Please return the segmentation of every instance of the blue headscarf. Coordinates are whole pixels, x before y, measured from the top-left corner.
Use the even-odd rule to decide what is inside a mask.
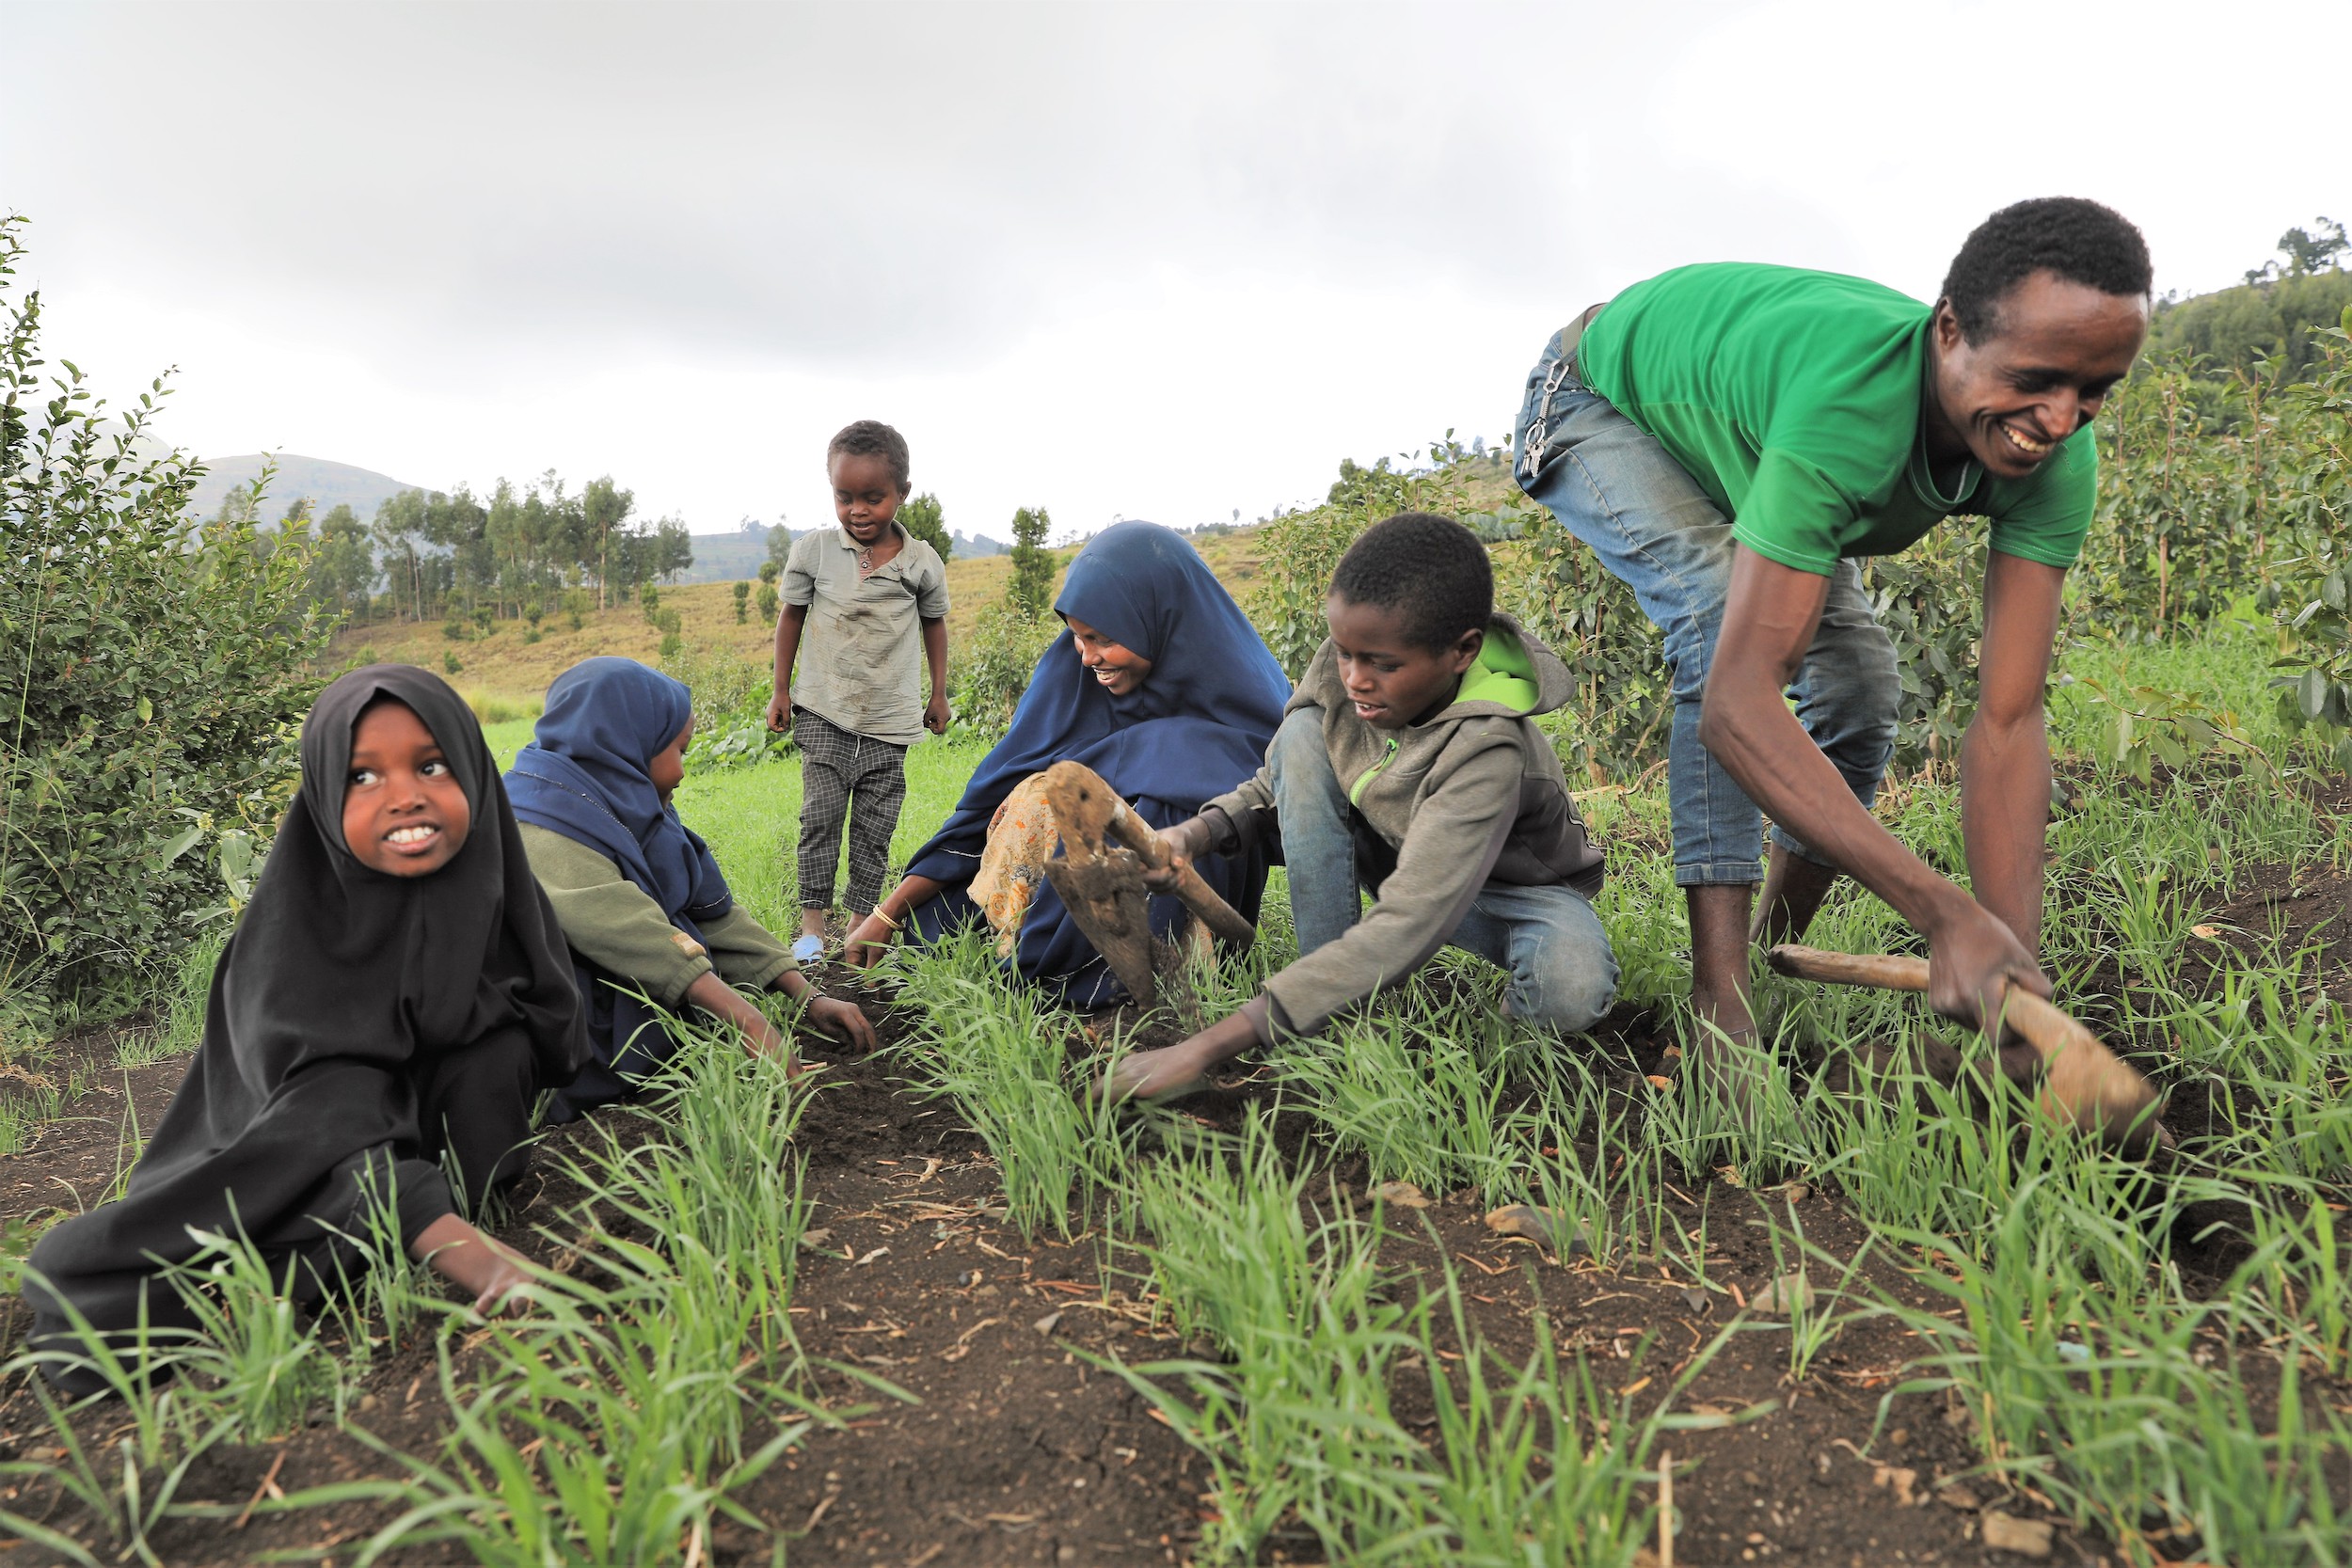
[[[700,941],[696,922],[722,918],[732,907],[731,892],[706,845],[662,800],[649,774],[650,762],[683,731],[691,718],[691,690],[684,684],[632,659],[604,656],[579,662],[551,684],[532,741],[520,749],[505,779],[516,819],[560,832],[615,861],[628,879],[654,899],[675,927]]]
[[[1079,661],[1073,634],[1065,628],[1041,657],[1006,736],[981,763],[950,817],[909,863],[908,872],[951,882],[973,877],[993,811],[1025,778],[1068,757],[1089,764],[1123,798],[1148,797],[1194,808],[1256,772],[1292,691],[1288,678],[1234,601],[1187,540],[1163,526],[1138,521],[1117,524],[1095,537],[1073,562],[1053,608],[1152,661],[1145,684],[1126,696],[1113,696]]]
[[[910,863],[907,871],[956,886],[975,876],[993,812],[1023,780],[1062,759],[1075,759],[1091,768],[1152,827],[1169,826],[1257,772],[1292,691],[1289,681],[1249,622],[1189,543],[1168,528],[1127,521],[1097,534],[1072,564],[1053,608],[1152,661],[1146,683],[1126,696],[1114,696],[1080,663],[1073,635],[1065,629],[1041,657],[1007,735],[981,763],[953,814]],[[1089,1006],[1108,999],[1117,984],[1048,885],[1039,887],[1019,943],[1018,967],[1031,978],[1060,984],[1073,1005]],[[1244,866],[1204,856],[1199,869],[1246,917],[1253,913],[1265,873],[1262,857]],[[917,911],[916,932],[927,938],[977,912],[960,890]],[[1163,935],[1182,915],[1173,897],[1154,897],[1150,911],[1152,928]]]

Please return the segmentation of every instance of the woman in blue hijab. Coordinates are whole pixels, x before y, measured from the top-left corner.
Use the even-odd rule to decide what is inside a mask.
[[[1098,534],[1073,562],[1054,607],[1067,626],[1039,662],[1007,735],[983,761],[953,814],[910,863],[906,879],[850,936],[844,958],[869,966],[902,926],[925,942],[961,925],[985,920],[1000,933],[999,948],[1024,975],[1085,1008],[1122,999],[1118,982],[1049,885],[1030,876],[998,876],[1008,841],[1021,834],[1049,849],[1053,833],[1028,782],[1056,761],[1073,759],[1091,768],[1153,828],[1180,822],[1258,769],[1291,692],[1290,683],[1248,621],[1191,545],[1168,528],[1127,521]],[[1195,863],[1205,880],[1247,918],[1255,919],[1267,870],[1263,855],[1241,860],[1209,857]],[[1174,896],[1151,899],[1151,928],[1166,938],[1184,917]]]
[[[871,1048],[872,1026],[853,1005],[817,995],[784,945],[737,903],[705,841],[683,824],[670,798],[681,781],[693,725],[689,687],[634,660],[609,657],[585,659],[553,682],[532,742],[521,748],[504,779],[527,856],[569,943],[595,1055],[549,1113],[559,1122],[622,1097],[666,1060],[676,1045],[655,1006],[675,1012],[686,1003],[735,1025],[754,1053],[789,1053],[789,1044],[739,990],[774,989],[806,1004],[809,1021],[834,1037]]]

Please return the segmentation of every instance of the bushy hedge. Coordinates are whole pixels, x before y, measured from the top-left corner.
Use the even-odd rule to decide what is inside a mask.
[[[0,306],[7,315],[0,370],[0,523],[7,566],[0,588],[0,996],[100,1005],[138,999],[154,971],[228,908],[216,855],[224,834],[267,835],[293,789],[297,725],[319,683],[306,672],[330,629],[302,606],[307,564],[298,549],[260,550],[250,523],[199,529],[184,511],[200,470],[183,453],[156,457],[146,428],[166,390],[160,379],[128,410],[109,420],[71,362],[48,376],[39,351],[40,295],[8,293],[22,245],[19,218],[0,218]]]

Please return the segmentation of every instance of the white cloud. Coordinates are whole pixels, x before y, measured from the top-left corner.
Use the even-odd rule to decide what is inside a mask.
[[[542,471],[616,474],[649,510],[723,531],[742,515],[823,515],[822,442],[851,417],[898,422],[956,527],[1002,532],[1014,505],[1047,504],[1065,531],[1128,515],[1191,523],[1314,498],[1339,461],[1506,426],[1524,365],[1561,319],[1633,278],[1688,259],[1748,257],[1857,270],[1925,295],[1965,230],[2002,201],[2064,190],[2111,200],[2148,230],[2164,287],[2213,288],[2259,261],[2280,228],[2352,204],[2316,108],[2283,87],[2258,141],[2215,129],[2209,88],[2280,74],[2278,39],[2328,35],[2333,6],[2273,8],[2261,29],[2215,26],[2207,12],[1791,3],[1741,7],[11,7],[0,124],[0,203],[29,214],[50,344],[121,393],[169,362],[183,368],[165,435],[204,452],[279,447],[440,485]]]

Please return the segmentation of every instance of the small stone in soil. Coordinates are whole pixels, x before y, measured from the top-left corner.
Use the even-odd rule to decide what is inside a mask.
[[[2050,1521],[2020,1519],[1998,1511],[1988,1511],[1981,1515],[1981,1541],[1988,1549],[2010,1552],[2032,1558],[2047,1558],[2052,1552],[2054,1527]]]
[[[1555,1210],[1524,1204],[1515,1204],[1499,1207],[1486,1214],[1485,1224],[1499,1235],[1531,1240],[1552,1251],[1565,1255],[1589,1255],[1592,1249],[1585,1227]]]
[[[1751,1299],[1750,1306],[1754,1310],[1779,1315],[1788,1315],[1809,1308],[1815,1304],[1815,1292],[1801,1272],[1775,1278]]]

